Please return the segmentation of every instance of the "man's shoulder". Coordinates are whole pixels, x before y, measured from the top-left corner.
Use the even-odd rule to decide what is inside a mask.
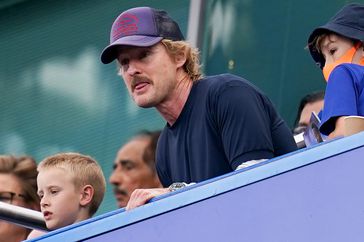
[[[242,101],[243,99],[256,100],[261,100],[265,102],[269,102],[269,98],[256,86],[245,79],[241,77],[231,74],[222,74],[214,76],[209,76],[202,79],[196,83],[192,96],[200,101],[203,99],[216,101],[220,103],[225,103],[229,102],[233,100],[238,100]],[[222,97],[225,100],[221,100]]]
[[[200,81],[211,81],[209,82],[217,81],[221,82],[222,81],[237,81],[248,82],[247,80],[239,76],[232,74],[228,73],[224,73],[222,74],[207,76],[201,79]]]
[[[242,86],[253,87],[253,86],[250,82],[243,78],[233,74],[225,73],[223,74],[208,76],[203,78],[198,81],[198,85],[202,88],[220,89],[225,87],[234,86]]]

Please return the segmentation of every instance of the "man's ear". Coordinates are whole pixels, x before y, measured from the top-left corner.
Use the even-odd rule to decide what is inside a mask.
[[[89,204],[92,200],[94,193],[94,188],[90,185],[85,185],[82,189],[81,187],[80,196],[80,204],[81,206],[85,206]]]
[[[177,67],[182,67],[186,62],[187,57],[186,57],[187,55],[185,50],[181,50],[180,52],[176,54],[175,59],[175,61],[177,65]]]

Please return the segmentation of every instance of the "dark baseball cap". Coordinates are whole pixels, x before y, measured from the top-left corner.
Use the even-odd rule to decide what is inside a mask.
[[[318,66],[322,69],[325,64],[325,60],[322,54],[316,47],[314,41],[316,37],[326,32],[333,32],[350,39],[357,40],[363,42],[364,40],[364,4],[352,3],[346,5],[329,20],[326,24],[315,29],[310,35],[308,39],[308,47],[311,55],[314,60]]]
[[[175,41],[184,40],[184,38],[177,23],[164,11],[155,9],[148,7],[137,7],[125,11],[118,16],[112,26],[110,36],[110,43],[103,51],[101,55],[101,60],[104,64],[108,64],[117,58],[118,51],[116,47],[123,45],[143,47],[149,47],[159,42],[163,39],[167,39]]]

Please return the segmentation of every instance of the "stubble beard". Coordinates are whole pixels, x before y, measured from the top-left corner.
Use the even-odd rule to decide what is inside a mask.
[[[150,108],[158,106],[163,100],[163,97],[159,97],[156,93],[155,90],[148,90],[147,92],[142,95],[138,96],[132,96],[134,101],[139,107],[146,108]]]

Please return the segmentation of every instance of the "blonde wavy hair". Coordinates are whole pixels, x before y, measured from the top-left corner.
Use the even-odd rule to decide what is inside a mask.
[[[202,78],[203,76],[201,69],[199,54],[198,48],[194,48],[189,45],[190,44],[185,41],[174,41],[166,39],[164,39],[160,42],[166,47],[168,53],[171,57],[175,57],[178,53],[185,52],[186,54],[186,62],[183,67],[185,71],[192,80],[194,82]]]
[[[194,82],[202,78],[203,78],[202,70],[201,69],[199,53],[198,49],[196,48],[191,47],[186,41],[174,41],[166,39],[164,39],[159,43],[162,43],[165,47],[169,56],[173,58],[178,54],[182,52],[186,52],[186,61],[184,65],[183,66],[184,71],[186,72],[193,82]],[[122,69],[121,65],[118,60],[116,61],[117,67],[117,74],[122,77]]]

